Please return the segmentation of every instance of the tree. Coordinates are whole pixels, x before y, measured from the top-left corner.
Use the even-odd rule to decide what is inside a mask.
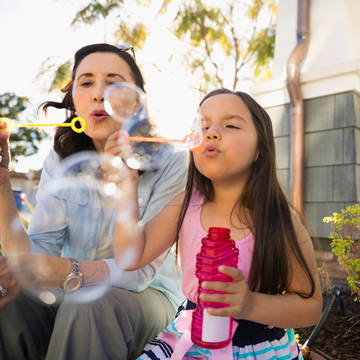
[[[160,4],[155,16],[171,16],[168,11],[171,7],[176,10],[172,23],[171,30],[176,36],[180,42],[187,44],[188,51],[183,55],[183,64],[186,70],[190,70],[194,75],[197,90],[201,93],[207,92],[210,87],[228,87],[236,90],[240,80],[249,75],[251,69],[254,77],[266,79],[270,76],[269,66],[274,54],[275,31],[278,0],[222,0],[221,2],[213,0],[159,0]],[[81,9],[76,13],[71,25],[91,25],[100,20],[106,22],[111,15],[116,17],[111,22],[116,25],[113,35],[114,42],[122,41],[139,49],[144,46],[149,30],[144,22],[137,22],[135,14],[131,14],[128,10],[129,0],[110,0],[102,1],[92,0],[89,4]],[[67,61],[58,68],[64,71],[56,71],[50,91],[58,84],[64,84],[64,79],[69,77],[71,67]],[[136,0],[137,6],[148,7],[154,2],[151,0]]]
[[[185,59],[193,73],[198,72],[202,81],[199,87],[199,92],[206,92],[209,86],[220,87],[229,87],[235,90],[239,82],[242,70],[247,66],[253,69],[254,76],[258,77],[264,73],[266,78],[270,76],[269,64],[274,55],[275,31],[275,22],[277,10],[276,0],[259,0],[245,1],[223,0],[220,7],[209,5],[209,1],[201,0],[188,0],[182,2],[175,20],[174,32],[181,41],[189,41],[190,48]],[[260,20],[266,10],[268,14],[269,20],[262,26]],[[224,56],[215,57],[214,48],[220,49]],[[247,25],[248,30],[239,26],[242,18]],[[225,77],[230,77],[232,81],[227,86]],[[232,69],[231,76],[227,75],[229,65]]]
[[[17,128],[11,133],[10,140],[10,148],[12,160],[16,162],[18,161],[19,156],[27,156],[35,154],[39,148],[39,142],[47,136],[44,131],[34,128],[29,128],[25,127],[23,128]],[[8,118],[15,122],[19,120],[21,114],[26,108],[29,102],[27,98],[18,96],[13,93],[5,93],[0,95],[0,117]]]

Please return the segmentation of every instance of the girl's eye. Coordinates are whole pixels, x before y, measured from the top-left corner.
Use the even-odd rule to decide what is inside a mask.
[[[241,129],[239,127],[231,124],[229,124],[225,126],[228,128],[237,129]]]

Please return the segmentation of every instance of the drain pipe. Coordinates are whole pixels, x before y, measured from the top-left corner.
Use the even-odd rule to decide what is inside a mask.
[[[286,81],[291,103],[290,140],[290,200],[294,207],[302,214],[304,213],[304,168],[305,146],[305,131],[304,108],[304,102],[300,80],[300,65],[306,55],[309,45],[310,33],[309,29],[310,19],[310,0],[298,0],[297,33],[297,44],[287,61],[287,79]]]

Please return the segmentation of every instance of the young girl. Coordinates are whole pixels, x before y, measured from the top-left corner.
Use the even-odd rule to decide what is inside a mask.
[[[120,267],[123,263],[122,253],[134,249],[135,264],[127,269],[134,269],[144,266],[176,243],[179,250],[183,281],[183,290],[188,301],[170,325],[145,347],[141,359],[193,359],[303,359],[295,340],[293,328],[310,326],[316,323],[321,315],[322,299],[314,258],[314,251],[311,240],[295,211],[291,210],[276,178],[275,149],[271,121],[264,109],[245,93],[220,89],[209,93],[201,102],[200,111],[204,124],[204,142],[201,150],[191,153],[186,191],[175,199],[157,216],[147,224],[136,242],[123,225],[118,224],[115,230],[114,243],[115,256]],[[200,250],[201,240],[206,234],[209,227],[226,227],[231,229],[231,236],[239,250],[238,268],[219,266],[219,271],[232,277],[233,282],[202,282],[202,288],[224,291],[225,294],[200,294],[203,301],[227,303],[228,307],[208,310],[211,315],[232,316],[235,320],[235,332],[228,348],[216,350],[202,349],[190,342],[191,311],[196,307],[198,283],[195,273],[196,255]]]

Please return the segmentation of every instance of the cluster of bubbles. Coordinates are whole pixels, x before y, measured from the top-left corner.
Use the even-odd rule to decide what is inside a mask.
[[[155,114],[150,112],[146,103],[146,96],[141,90],[132,84],[128,83],[115,83],[107,88],[104,95],[105,109],[110,116],[121,124],[121,131],[122,135],[118,140],[130,145],[130,150],[125,159],[127,165],[131,168],[141,170],[152,170],[163,167],[174,151],[178,151],[180,149],[193,150],[200,146],[202,139],[202,127],[201,118],[198,113],[195,113],[194,119],[184,137],[178,138],[167,138],[159,135],[159,127],[157,123]],[[174,114],[165,114],[163,111],[162,116],[167,116],[169,120],[167,124],[171,126],[171,119]],[[179,105],[172,112],[181,111]]]
[[[202,141],[202,126],[200,117],[196,116],[185,136],[178,138],[169,139],[158,135],[156,123],[147,109],[145,94],[137,87],[128,83],[117,83],[108,87],[104,95],[105,110],[112,118],[121,124],[118,141],[129,147],[129,151],[124,153],[124,158],[116,157],[104,153],[92,152],[84,152],[76,153],[61,161],[56,173],[50,178],[45,177],[36,198],[39,205],[32,217],[32,228],[46,229],[50,238],[51,232],[64,228],[64,231],[70,231],[66,227],[69,222],[64,216],[76,218],[78,206],[87,206],[88,198],[98,205],[99,213],[88,213],[88,218],[80,219],[82,227],[91,229],[91,224],[99,223],[103,226],[108,226],[107,230],[111,229],[111,224],[121,224],[129,234],[136,234],[137,224],[134,218],[134,199],[131,182],[130,169],[146,171],[157,169],[165,165],[174,152],[179,150],[193,150],[200,146]],[[102,284],[87,286],[71,294],[72,300],[78,302],[88,302],[103,296],[112,284],[108,280]],[[29,287],[28,291],[43,302],[50,304],[55,302],[62,298],[58,289],[52,288],[48,289]],[[87,248],[82,248],[78,258],[87,259],[94,259],[94,250],[89,243]],[[58,249],[59,255],[68,257],[69,244],[65,241]],[[120,259],[124,264],[131,261],[132,255],[131,250]],[[14,227],[21,230],[18,220],[14,220]],[[27,187],[33,189],[33,182],[28,180]],[[75,205],[65,209],[68,202]],[[116,282],[116,275],[112,274],[112,279]],[[112,238],[108,238],[108,244],[112,243]],[[85,123],[80,123],[81,127],[85,127]],[[74,213],[69,213],[72,209],[76,209]],[[75,121],[68,126],[75,126]],[[15,124],[7,122],[10,127]],[[109,259],[114,254],[109,253]]]

